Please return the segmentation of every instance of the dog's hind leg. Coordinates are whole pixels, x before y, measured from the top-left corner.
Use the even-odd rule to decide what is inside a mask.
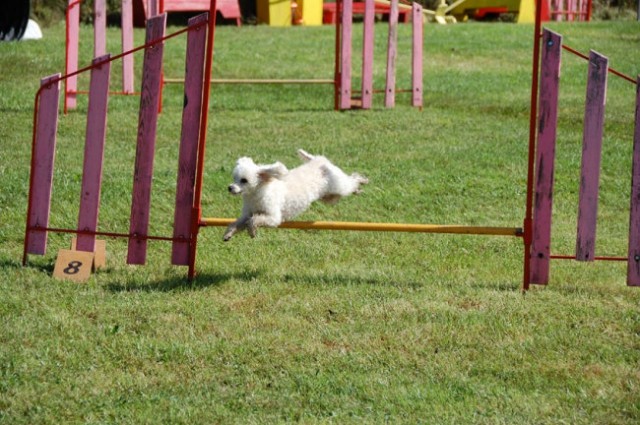
[[[353,173],[350,177],[356,184],[356,188],[353,193],[357,194],[361,193],[361,186],[369,183],[369,179],[357,173]]]

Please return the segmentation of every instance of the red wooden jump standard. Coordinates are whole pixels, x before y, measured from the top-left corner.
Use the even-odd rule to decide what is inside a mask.
[[[528,280],[525,280],[525,290],[529,283],[548,284],[550,259],[575,259],[581,261],[606,260],[627,262],[627,286],[640,286],[640,77],[636,81],[608,67],[608,58],[592,51],[588,57],[562,44],[561,36],[544,29],[542,40],[541,80],[539,93],[538,140],[535,167],[535,200]],[[629,234],[628,257],[595,256],[595,247],[600,167],[601,161],[607,79],[609,71],[636,84],[636,106]],[[588,60],[588,76],[585,107],[577,234],[575,256],[563,255],[551,255],[550,250],[552,198],[558,103],[558,92],[561,48]]]
[[[145,261],[147,239],[174,241],[172,263],[180,265],[190,265],[191,238],[197,151],[199,145],[201,117],[203,113],[204,60],[209,24],[208,13],[190,19],[188,28],[185,91],[176,201],[174,237],[149,236],[147,232],[155,135],[158,111],[157,104],[160,89],[159,72],[162,60],[163,38],[166,15],[156,16],[147,22],[147,43],[139,49],[145,48],[143,87],[140,107],[135,179],[133,193],[131,231],[126,233],[99,232],[97,228],[106,126],[110,63],[114,59],[107,55],[94,60],[91,71],[81,197],[77,229],[49,228],[49,220],[58,116],[58,104],[61,80],[69,77],[59,74],[43,79],[40,90],[36,97],[29,196],[23,265],[29,254],[45,255],[46,251],[47,231],[78,234],[76,249],[89,252],[95,244],[95,235],[130,238],[130,254],[137,265]],[[180,31],[168,37],[185,32]]]

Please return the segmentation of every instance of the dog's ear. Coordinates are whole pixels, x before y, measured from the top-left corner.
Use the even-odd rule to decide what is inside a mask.
[[[314,155],[312,155],[302,149],[298,149],[297,153],[301,160],[305,161],[303,162],[308,162],[312,160],[314,157]]]
[[[288,169],[280,162],[276,162],[276,163],[269,165],[262,166],[258,174],[260,178],[263,182],[267,182],[273,178],[278,178],[278,179],[283,177],[288,173]]]
[[[237,160],[237,165],[240,166],[252,164],[254,164],[254,161],[249,157],[242,157]]]

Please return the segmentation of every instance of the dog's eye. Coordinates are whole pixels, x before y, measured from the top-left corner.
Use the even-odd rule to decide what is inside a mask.
[[[241,178],[243,179],[240,179],[240,183],[243,184],[245,184],[249,181],[245,178]]]

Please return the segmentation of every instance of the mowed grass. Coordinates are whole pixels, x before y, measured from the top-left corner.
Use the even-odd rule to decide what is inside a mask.
[[[51,278],[56,251],[69,245],[70,235],[51,234],[46,257],[30,256],[27,268],[21,266],[28,187],[33,101],[41,77],[64,71],[64,26],[45,28],[43,41],[0,44],[0,172],[3,178],[0,190],[0,422],[8,424],[83,423],[381,423],[636,424],[640,419],[640,291],[625,286],[625,263],[552,262],[550,286],[522,293],[522,239],[506,237],[261,230],[255,240],[241,234],[225,245],[220,228],[201,229],[196,280],[188,283],[185,269],[169,266],[170,248],[166,242],[151,242],[147,266],[126,266],[126,240],[107,240],[108,267],[81,285]],[[425,27],[425,108],[412,109],[406,94],[398,94],[396,109],[385,110],[378,95],[373,111],[334,112],[331,86],[213,86],[210,110],[203,209],[207,217],[237,217],[242,202],[226,193],[234,161],[241,156],[296,166],[296,148],[324,154],[346,170],[366,174],[372,181],[361,196],[345,199],[335,207],[317,204],[299,219],[454,224],[520,227],[524,218],[531,67],[532,25],[470,24]],[[221,27],[216,30],[215,78],[333,78],[333,28]],[[634,84],[610,76],[606,114],[597,246],[598,255],[626,255],[635,92]],[[563,53],[552,251],[569,255],[574,246],[587,63]],[[102,231],[128,232],[139,98],[110,97],[100,227]],[[150,233],[171,235],[182,102],[182,85],[167,85],[158,126]],[[87,103],[81,96],[78,109],[59,119],[51,226],[73,228],[77,223]],[[633,77],[640,72],[638,24],[632,23],[551,24],[570,45],[586,53],[590,47],[610,57],[610,66]],[[178,37],[165,45],[165,77],[180,77],[184,72],[184,38]],[[409,26],[399,29],[398,88],[409,87]],[[376,25],[376,88],[384,85],[386,25]],[[89,64],[91,31],[84,26],[81,58]],[[120,52],[118,29],[109,29],[109,50]],[[115,64],[111,81],[116,89],[121,75]],[[145,38],[138,30],[136,45]]]

